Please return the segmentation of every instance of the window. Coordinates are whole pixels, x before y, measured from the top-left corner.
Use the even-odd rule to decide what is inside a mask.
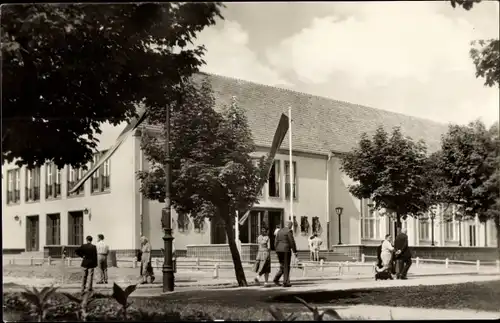
[[[93,193],[109,191],[110,187],[110,174],[111,170],[110,165],[110,161],[109,159],[101,165],[92,175],[91,184],[91,192]],[[102,152],[94,154],[92,166],[97,163],[100,157],[106,153],[106,151],[102,151]]]
[[[272,197],[280,197],[280,162],[279,160],[275,160],[272,165],[270,170],[268,182],[269,182],[269,196]]]
[[[16,203],[20,202],[20,169],[15,169],[13,170],[9,170],[7,173],[7,204]]]
[[[56,198],[61,196],[61,170],[53,163],[47,163],[46,166],[46,191],[45,189],[46,194],[46,198]]]
[[[69,192],[83,176],[83,170],[80,168],[74,168],[70,166],[68,166],[68,182],[67,180],[68,195],[71,196],[81,195],[84,194],[84,188],[85,184],[81,185],[76,192],[75,192],[71,194]]]
[[[25,199],[27,201],[39,201],[40,199],[40,169],[41,168],[38,167],[31,169],[26,168],[26,178]]]
[[[290,198],[290,165],[289,161],[285,161],[285,194],[286,198]],[[293,182],[292,186],[293,192],[293,198],[296,199],[297,197],[297,187],[296,182],[297,184],[297,178],[296,174],[297,174],[296,162],[292,161],[293,171]]]
[[[364,209],[364,212],[362,212],[361,225],[361,235],[362,239],[373,240],[381,239],[380,230],[380,216],[370,207],[367,205],[372,203],[370,200],[362,199],[362,205]]]
[[[68,244],[71,245],[79,245],[83,244],[83,213],[84,212],[81,211],[77,212],[71,212],[69,213],[68,224],[68,234],[69,232],[68,240]]]
[[[46,233],[47,245],[60,245],[60,214],[48,214],[46,224],[47,228]]]
[[[179,214],[178,215],[177,222],[178,226],[178,230],[181,232],[188,230],[190,221],[189,218],[190,217],[186,214],[181,213]]]
[[[454,221],[447,221],[445,224],[445,240],[448,241],[454,241],[456,240],[455,233],[455,226],[456,226]]]
[[[419,220],[419,239],[422,240],[430,240],[430,223],[429,219],[425,218]]]
[[[261,169],[259,168],[260,166],[259,161],[260,163],[260,158],[253,158],[252,160],[254,165],[257,169]],[[265,187],[263,186],[261,190],[258,195],[258,196],[262,196],[264,195],[264,191]]]

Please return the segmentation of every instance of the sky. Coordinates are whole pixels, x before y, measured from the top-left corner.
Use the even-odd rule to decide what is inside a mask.
[[[199,33],[198,44],[204,44],[207,50],[204,58],[207,63],[202,71],[289,89],[446,123],[464,124],[479,118],[489,126],[499,119],[499,89],[485,87],[483,80],[475,77],[475,68],[469,55],[471,40],[499,38],[499,6],[497,1],[478,3],[470,12],[460,8],[453,9],[449,2],[410,2],[399,1],[395,2],[239,2],[226,3],[222,13],[225,19]]]

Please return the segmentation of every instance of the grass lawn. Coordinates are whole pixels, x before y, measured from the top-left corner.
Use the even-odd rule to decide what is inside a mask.
[[[202,320],[208,318],[230,320],[268,320],[273,319],[268,311],[270,305],[274,305],[285,313],[302,313],[298,319],[311,319],[307,309],[293,297],[297,296],[318,307],[354,305],[358,304],[403,307],[437,308],[444,309],[467,309],[496,312],[500,311],[500,280],[494,281],[450,285],[430,286],[396,287],[376,289],[336,291],[286,292],[274,288],[260,289],[230,289],[186,291],[152,297],[137,297],[131,296],[132,308],[158,313],[163,312],[176,313],[178,319],[187,320]],[[106,298],[98,300],[94,306],[117,307],[116,301]],[[65,298],[58,295],[59,301],[65,302]],[[10,298],[8,293],[4,293],[4,300]],[[346,319],[360,319],[351,317]]]
[[[468,309],[482,311],[500,312],[500,280],[494,281],[433,286],[420,286],[398,287],[374,289],[366,289],[339,291],[323,291],[307,292],[299,294],[293,293],[279,295],[272,298],[272,302],[281,302],[288,303],[297,302],[293,296],[297,296],[310,303],[334,305],[355,305],[360,304],[399,307],[434,308],[443,309]]]

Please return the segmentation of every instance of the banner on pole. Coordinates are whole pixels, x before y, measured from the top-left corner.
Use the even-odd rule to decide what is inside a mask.
[[[259,183],[259,191],[262,190],[268,178],[271,169],[277,152],[280,147],[289,128],[289,119],[286,114],[282,113],[276,130],[274,136],[270,151],[268,155],[265,163],[261,171],[261,179]],[[250,213],[250,210],[246,210],[246,211],[239,221],[240,225],[243,225],[246,221]]]
[[[146,114],[144,110],[140,112],[138,117],[131,120],[120,134],[117,139],[114,145],[103,155],[99,159],[71,189],[69,192],[70,194],[76,192],[80,186],[84,184],[99,168],[103,164],[109,159],[125,140],[146,118]]]

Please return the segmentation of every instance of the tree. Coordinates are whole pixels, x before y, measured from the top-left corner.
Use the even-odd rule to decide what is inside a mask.
[[[258,201],[260,174],[259,165],[254,165],[250,154],[255,148],[244,112],[237,104],[235,98],[230,106],[225,107],[221,113],[214,111],[215,101],[208,82],[202,82],[201,87],[192,82],[184,84],[181,100],[170,106],[172,110],[172,148],[171,152],[172,164],[172,204],[178,214],[189,214],[196,219],[210,218],[223,221],[235,269],[236,278],[240,286],[246,286],[247,284],[240,257],[235,240],[234,229],[236,212],[246,210]],[[140,172],[137,177],[141,180],[141,193],[150,200],[164,201],[165,196],[164,187],[165,180],[163,168],[165,161],[162,140],[164,133],[155,135],[143,132],[142,147],[151,166],[149,170]],[[153,115],[148,122],[155,124],[162,124],[161,112]],[[157,108],[160,112],[165,109]]]
[[[147,107],[164,106],[171,98],[170,89],[197,71],[202,64],[203,46],[187,49],[186,45],[196,37],[196,33],[215,23],[220,14],[221,3],[182,2],[157,4],[26,4],[4,5],[1,9],[3,82],[2,111],[2,163],[16,161],[16,165],[41,165],[47,160],[52,160],[60,167],[69,164],[76,167],[83,165],[90,160],[98,141],[94,134],[101,134],[100,126],[105,122],[115,125],[136,116],[136,106],[141,102]]]
[[[482,40],[474,41],[470,44],[473,46],[470,50],[470,55],[476,68],[476,77],[481,77],[485,79],[485,85],[491,87],[500,85],[500,69],[498,65],[500,58],[500,43],[499,39],[490,39],[488,40]],[[482,1],[480,0],[451,0],[451,4],[454,9],[457,5],[460,6],[466,10],[472,9],[474,4]]]
[[[396,215],[396,228],[401,228],[401,219],[410,216],[418,217],[426,213],[436,202],[434,198],[435,194],[427,187],[432,183],[426,172],[430,169],[430,162],[426,155],[426,147],[423,141],[415,142],[410,138],[404,137],[398,127],[394,128],[390,137],[383,127],[379,127],[371,140],[366,133],[363,134],[358,146],[341,158],[341,169],[358,184],[348,186],[349,192],[359,199],[368,198],[373,200],[375,210],[384,210],[388,213]]]
[[[471,219],[477,215],[480,221],[484,222],[490,219],[494,221],[497,231],[497,239],[500,257],[500,220],[498,216],[499,212],[499,178],[500,174],[499,169],[500,164],[499,147],[498,124],[493,125],[489,130],[480,120],[464,126],[450,125],[448,131],[442,138],[439,166],[443,176],[443,182],[446,188],[445,196],[448,201],[458,206],[459,213],[462,219]]]

